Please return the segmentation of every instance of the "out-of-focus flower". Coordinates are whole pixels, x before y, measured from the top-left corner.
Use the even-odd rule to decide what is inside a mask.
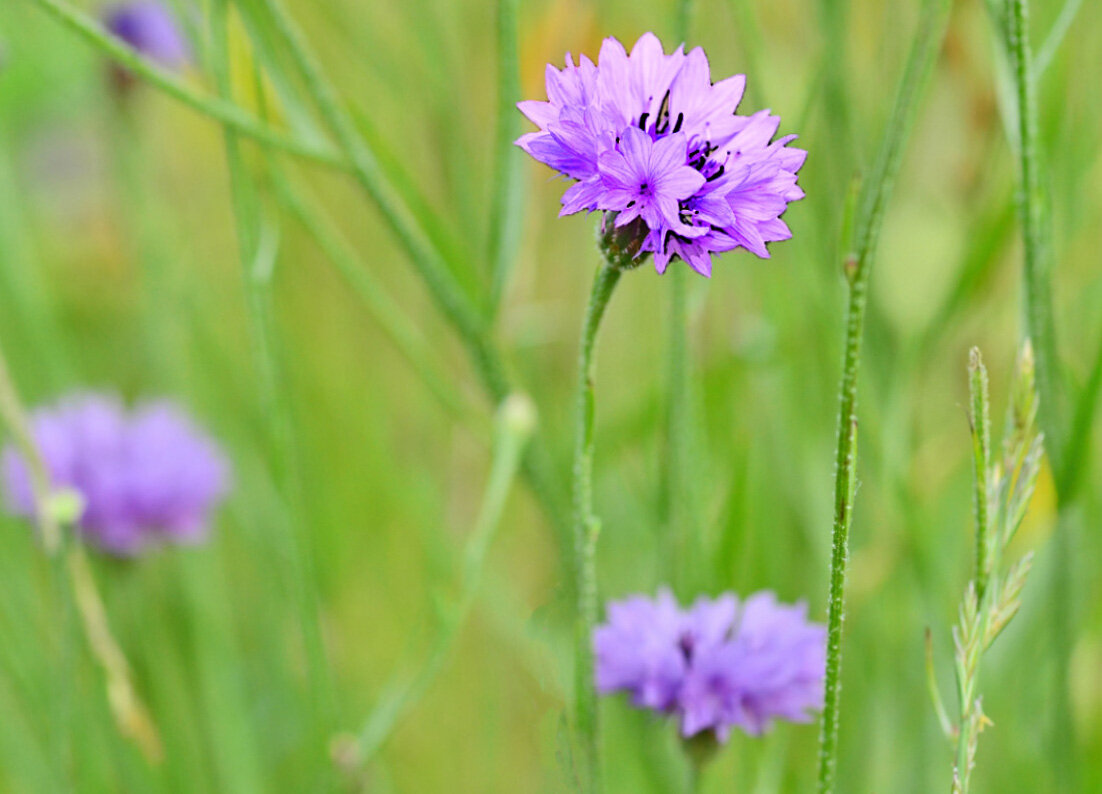
[[[164,4],[155,0],[137,0],[109,6],[102,14],[104,25],[111,33],[125,42],[140,54],[168,67],[177,68],[184,66],[190,59],[190,48],[173,15]]]
[[[708,59],[700,47],[685,54],[682,46],[668,56],[655,34],[646,33],[636,43],[629,55],[616,38],[605,39],[596,64],[583,55],[576,66],[569,53],[561,71],[548,64],[546,78],[547,101],[522,101],[517,107],[541,130],[521,136],[516,143],[533,157],[576,181],[563,195],[561,214],[600,210],[605,212],[603,231],[610,243],[631,262],[653,252],[658,271],[663,273],[671,258],[677,255],[705,277],[711,274],[711,254],[743,247],[762,257],[770,256],[766,243],[788,239],[792,234],[781,217],[789,203],[805,195],[795,182],[807,152],[787,145],[795,135],[773,140],[781,119],[764,111],[746,117],[735,114],[746,83],[740,74],[712,84]],[[619,231],[631,224],[629,240]]]
[[[84,394],[67,397],[54,406],[36,410],[31,418],[33,437],[47,465],[53,486],[75,490],[83,498],[85,508],[78,525],[86,541],[113,555],[130,556],[163,541],[186,543],[197,542],[206,537],[211,512],[228,492],[230,477],[229,465],[215,442],[197,427],[179,407],[167,401],[146,402],[128,411],[119,399],[108,395]],[[0,463],[6,502],[12,513],[31,516],[35,510],[25,462],[11,445],[5,449]]]
[[[687,610],[680,609],[669,590],[661,590],[654,600],[641,595],[608,604],[608,621],[595,630],[596,684],[600,692],[628,691],[635,705],[676,716],[686,739],[710,729],[718,740],[724,741],[735,726],[754,736],[767,730],[775,718],[804,723],[822,703],[825,659],[825,627],[807,620],[806,604],[787,605],[779,603],[771,592],[760,592],[741,602],[729,593],[714,599],[700,598]]]

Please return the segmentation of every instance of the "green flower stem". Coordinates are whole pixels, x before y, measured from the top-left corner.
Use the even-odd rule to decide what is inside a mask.
[[[712,733],[707,731],[687,739],[682,739],[680,743],[687,761],[688,772],[685,790],[687,794],[697,794],[702,789],[705,771],[720,751],[721,746]]]
[[[597,621],[598,605],[595,556],[600,527],[599,519],[593,514],[592,483],[594,447],[595,394],[594,389],[595,367],[594,353],[598,330],[613,290],[622,275],[622,270],[603,262],[597,270],[584,322],[579,354],[578,419],[573,474],[576,623],[575,638],[575,723],[578,739],[580,783],[584,794],[597,794],[600,784],[597,705],[593,676],[592,633]]]
[[[845,264],[848,289],[843,366],[835,464],[835,492],[829,601],[826,675],[819,757],[818,790],[820,794],[829,794],[835,790],[841,685],[842,639],[845,576],[856,480],[857,430],[857,387],[869,281],[881,226],[901,159],[903,147],[913,123],[922,89],[927,80],[944,34],[950,5],[947,0],[927,0],[916,36],[907,60],[873,173],[864,190],[855,227],[855,251]]]
[[[364,767],[373,760],[403,716],[415,706],[447,662],[479,592],[487,552],[499,527],[506,500],[518,472],[525,448],[535,428],[536,411],[528,397],[512,394],[500,406],[495,424],[493,458],[489,477],[475,525],[466,545],[461,576],[461,590],[457,599],[441,616],[441,624],[428,656],[413,675],[403,674],[392,680],[354,741],[347,771]]]
[[[225,127],[224,134],[240,263],[249,314],[250,332],[260,377],[260,389],[264,412],[273,422],[272,445],[276,480],[289,507],[288,533],[292,550],[290,558],[294,567],[292,583],[307,663],[307,669],[318,739],[324,739],[332,726],[336,700],[321,628],[311,547],[303,517],[292,418],[284,393],[277,352],[270,294],[271,265],[274,254],[261,234],[259,204],[242,156],[238,134],[233,128]],[[211,60],[219,93],[223,101],[231,101],[228,38],[228,0],[213,0],[210,7]]]
[[[110,56],[132,72],[186,105],[236,131],[267,145],[325,166],[348,172],[352,170],[351,163],[330,147],[293,138],[263,123],[237,106],[224,100],[207,96],[189,86],[185,81],[169,70],[139,56],[134,50],[104,31],[100,25],[85,13],[60,0],[30,0],[67,27]]]

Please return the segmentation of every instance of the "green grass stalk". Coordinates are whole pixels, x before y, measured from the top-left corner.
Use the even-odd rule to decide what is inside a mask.
[[[224,133],[239,257],[248,312],[253,350],[259,373],[261,399],[265,416],[272,418],[273,432],[269,441],[273,451],[275,479],[289,508],[287,531],[291,545],[292,585],[307,664],[307,673],[317,741],[323,741],[333,727],[336,704],[333,683],[321,628],[312,548],[303,514],[293,421],[282,383],[274,324],[271,312],[271,266],[274,256],[261,233],[259,203],[243,158],[237,132],[227,126]],[[218,91],[223,101],[232,102],[228,36],[228,0],[213,0],[210,10],[210,35],[212,62]]]
[[[835,790],[841,686],[842,630],[845,576],[856,480],[857,412],[857,388],[869,281],[881,226],[901,160],[904,144],[913,125],[919,100],[940,46],[948,18],[949,4],[946,0],[927,0],[907,61],[871,177],[865,183],[855,230],[854,252],[845,264],[848,298],[845,326],[845,340],[835,463],[835,488],[830,585],[828,605],[828,640],[824,707],[820,740],[818,782],[818,794],[829,794]]]
[[[260,0],[275,28],[284,42],[323,118],[337,139],[340,147],[351,162],[353,176],[383,216],[409,254],[411,261],[442,311],[465,339],[477,344],[485,344],[484,322],[454,279],[446,261],[428,239],[391,183],[385,179],[376,156],[360,135],[350,114],[325,74],[305,36],[279,0]]]
[[[377,203],[384,218],[428,286],[431,296],[447,320],[456,328],[489,397],[495,405],[512,391],[502,360],[483,321],[452,278],[439,252],[421,232],[418,223],[401,200],[399,193],[379,169],[369,147],[355,140],[355,129],[348,126],[348,117],[331,92],[324,102],[332,118],[338,118],[360,156],[357,164],[331,150],[284,137],[231,103],[197,93],[174,74],[147,61],[103,31],[91,18],[60,0],[31,0],[76,33],[166,94],[263,145],[354,174]],[[533,492],[544,507],[565,552],[570,546],[569,524],[560,485],[554,476],[549,453],[538,439],[531,446],[523,468]],[[308,82],[315,87],[322,78],[312,55],[297,47],[290,50],[300,64],[309,64],[316,79]],[[304,40],[284,13],[275,17],[282,38],[292,32],[296,43],[304,46]],[[569,554],[563,556],[569,566]]]
[[[1031,338],[1035,353],[1037,388],[1040,400],[1039,422],[1045,436],[1045,446],[1058,488],[1069,482],[1066,449],[1069,444],[1063,412],[1063,377],[1057,346],[1052,291],[1052,257],[1046,220],[1048,204],[1043,184],[1042,165],[1038,145],[1037,79],[1029,36],[1029,8],[1027,0],[1005,0],[1005,48],[1009,53],[1017,114],[1019,203],[1024,249],[1023,281],[1027,335]],[[1059,790],[1075,790],[1076,770],[1075,733],[1070,700],[1068,674],[1072,651],[1070,616],[1073,607],[1069,580],[1073,577],[1070,548],[1071,522],[1060,520],[1054,540],[1056,561],[1059,568],[1052,585],[1053,621],[1053,643],[1056,653],[1054,692],[1055,727],[1051,737],[1053,764]],[[1069,494],[1056,492],[1062,513],[1068,508]]]
[[[313,197],[309,196],[301,185],[292,185],[277,159],[269,157],[268,172],[279,201],[299,222],[329,260],[385,335],[420,378],[428,390],[454,419],[468,422],[473,421],[474,409],[452,383],[437,355],[413,320],[400,308],[402,304],[390,294]]]
[[[202,94],[189,86],[187,82],[169,70],[141,57],[131,48],[104,31],[100,25],[85,13],[60,0],[30,0],[51,16],[146,81],[184,104],[245,136],[324,166],[348,172],[352,170],[352,164],[329,147],[296,139],[263,123],[234,104]]]
[[[1031,553],[1007,568],[1002,564],[1008,548],[1028,509],[1041,467],[1042,439],[1035,430],[1037,408],[1032,351],[1028,341],[1018,362],[1001,459],[992,465],[989,446],[985,445],[990,412],[987,376],[978,348],[971,351],[969,366],[971,432],[977,467],[984,466],[974,479],[974,504],[987,504],[990,510],[976,512],[975,541],[977,550],[983,550],[959,608],[959,621],[953,630],[958,708],[956,723],[949,726],[933,675],[932,656],[927,635],[928,680],[936,712],[956,750],[951,789],[954,794],[969,794],[980,733],[991,723],[984,713],[979,688],[980,659],[1019,610],[1021,592],[1031,565]]]
[[[1059,481],[1064,471],[1061,372],[1057,353],[1051,282],[1051,258],[1044,227],[1046,213],[1038,145],[1036,95],[1031,48],[1028,37],[1028,0],[1007,0],[1005,14],[1007,25],[1006,45],[1011,58],[1017,113],[1019,183],[1019,203],[1024,244],[1024,268],[1023,272],[1027,331],[1035,352],[1037,387],[1040,399],[1040,425],[1046,436],[1048,456]]]
[[[490,337],[488,327],[456,282],[439,250],[431,244],[393,186],[384,176],[373,152],[358,133],[351,117],[341,103],[298,27],[277,0],[257,0],[263,3],[273,24],[280,34],[327,123],[352,161],[353,172],[361,186],[375,204],[407,253],[438,308],[458,333],[492,402],[497,405],[513,390],[506,375],[502,359]],[[546,450],[534,442],[525,461],[525,472],[533,491],[544,506],[565,550],[567,546],[567,523]]]
[[[67,492],[56,492],[52,487],[47,466],[34,441],[28,420],[4,357],[0,351],[0,418],[7,427],[27,467],[35,509],[35,519],[45,551],[53,563],[56,592],[69,591],[93,655],[104,671],[109,708],[120,733],[133,741],[148,763],[155,764],[163,760],[163,747],[158,730],[134,686],[130,665],[110,630],[106,612],[86,556],[79,542],[66,543],[64,528],[79,518],[82,507],[78,496]],[[64,698],[71,691],[72,681],[58,683]],[[67,761],[65,748],[61,748],[62,760]],[[60,710],[63,715],[69,710],[64,706]]]
[[[1032,76],[1034,81],[1039,80],[1055,58],[1056,54],[1070,29],[1078,12],[1083,4],[1083,0],[1066,0],[1061,12],[1053,24],[1051,30],[1038,51],[1033,65]]]
[[[514,141],[519,135],[521,116],[515,105],[521,98],[518,45],[518,0],[497,0],[498,98],[495,150],[496,155],[494,187],[490,207],[490,227],[488,255],[491,270],[488,303],[489,314],[492,318],[498,311],[511,272],[516,262],[518,245],[523,223],[526,194],[523,161]]]
[[[529,397],[511,394],[499,407],[495,423],[493,455],[491,469],[474,528],[466,544],[460,578],[460,592],[453,604],[441,614],[441,623],[429,653],[415,673],[397,675],[384,689],[384,694],[351,745],[350,754],[338,753],[338,761],[344,760],[347,773],[354,773],[372,761],[400,721],[420,700],[448,661],[479,593],[488,550],[498,530],[506,501],[521,465],[524,450],[535,429],[536,411]]]
[[[750,0],[729,0],[728,4],[735,23],[735,36],[741,50],[742,62],[744,66],[741,70],[747,74],[747,92],[753,100],[755,108],[766,107],[767,94],[762,66],[763,61],[762,52],[764,48],[762,33]],[[802,125],[796,129],[803,129]]]

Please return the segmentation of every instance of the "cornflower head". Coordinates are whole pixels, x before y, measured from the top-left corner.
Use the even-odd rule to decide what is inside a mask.
[[[190,47],[171,11],[162,3],[155,0],[134,0],[110,6],[103,11],[102,18],[105,28],[140,54],[167,67],[180,68],[187,64],[191,57]]]
[[[821,707],[825,658],[825,627],[807,620],[806,604],[787,605],[778,602],[772,592],[762,591],[741,601],[729,593],[714,599],[700,598],[688,609],[681,609],[669,591],[662,589],[654,599],[637,595],[608,604],[608,620],[597,628],[593,638],[596,657],[596,686],[601,693],[627,692],[635,706],[675,716],[685,740],[710,730],[718,741],[725,741],[735,726],[750,735],[764,734],[775,719],[809,722],[810,712]]]
[[[117,397],[98,394],[78,394],[64,398],[54,406],[37,409],[31,417],[32,433],[55,486],[79,493],[84,505],[77,527],[86,541],[113,556],[132,556],[161,542],[194,543],[206,538],[211,512],[228,492],[230,481],[229,465],[216,443],[196,426],[179,407],[168,401],[147,402],[128,410]],[[33,516],[35,508],[26,463],[14,447],[8,445],[0,458],[0,472],[6,504],[14,515]]]
[[[638,265],[651,253],[661,274],[673,257],[679,257],[704,276],[711,276],[712,255],[741,247],[768,259],[768,243],[791,238],[791,231],[781,217],[790,202],[804,197],[796,178],[807,152],[788,145],[796,135],[774,139],[781,119],[765,110],[746,117],[736,113],[745,87],[746,77],[738,74],[713,84],[707,57],[699,46],[686,54],[682,45],[667,55],[654,33],[645,33],[628,54],[617,38],[604,39],[596,65],[583,54],[576,65],[568,53],[563,70],[548,64],[546,76],[547,101],[523,101],[517,106],[540,130],[521,136],[516,142],[526,153],[576,182],[563,194],[561,215],[602,210],[602,245],[610,261],[623,268]]]

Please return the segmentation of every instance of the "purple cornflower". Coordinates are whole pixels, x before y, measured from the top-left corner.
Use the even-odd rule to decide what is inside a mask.
[[[109,395],[79,394],[62,399],[56,406],[39,409],[32,415],[32,433],[46,463],[54,486],[72,489],[81,495],[85,507],[78,526],[86,541],[113,555],[130,556],[162,541],[186,543],[201,541],[206,535],[211,511],[227,493],[230,477],[229,466],[218,446],[173,403],[166,401],[146,402],[128,411],[119,399]],[[34,504],[24,461],[12,446],[5,449],[0,463],[6,502],[13,514],[33,516]]]
[[[608,605],[608,621],[595,630],[596,686],[600,692],[627,691],[635,705],[677,716],[684,738],[709,730],[722,742],[735,726],[754,736],[767,730],[775,718],[804,723],[822,703],[825,660],[825,627],[807,620],[806,604],[788,605],[778,603],[772,592],[760,592],[741,602],[729,593],[714,599],[700,598],[687,610],[680,609],[669,591],[662,589],[654,599],[636,595]]]
[[[102,18],[106,28],[140,54],[169,67],[176,68],[183,66],[190,60],[190,48],[174,17],[165,5],[155,0],[135,0],[111,6],[104,11]]]
[[[605,212],[604,234],[619,238],[618,247],[634,261],[653,252],[658,273],[664,272],[671,258],[677,255],[703,276],[711,276],[711,254],[743,247],[764,258],[770,257],[766,243],[788,239],[792,234],[781,217],[789,203],[805,195],[795,182],[807,152],[788,146],[794,135],[773,140],[781,119],[764,111],[746,117],[735,114],[746,84],[741,74],[712,84],[707,56],[700,47],[685,54],[682,46],[667,56],[654,33],[645,33],[628,53],[616,38],[604,39],[596,65],[583,55],[576,66],[569,53],[563,70],[547,65],[546,77],[547,101],[523,101],[517,106],[541,131],[522,135],[516,143],[533,157],[576,181],[563,195],[561,215],[600,210]]]

